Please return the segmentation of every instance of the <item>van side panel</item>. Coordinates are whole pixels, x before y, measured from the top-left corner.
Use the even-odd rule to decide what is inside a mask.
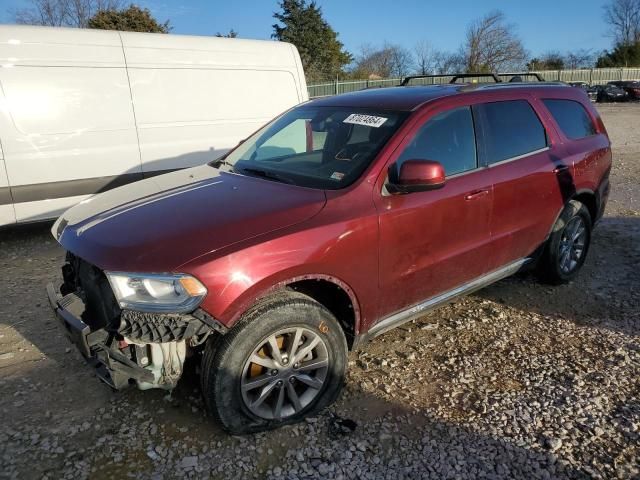
[[[293,55],[296,66],[299,85],[300,93],[300,104],[309,100],[308,89],[300,56],[298,51],[296,47],[291,43],[292,56]]]
[[[140,158],[128,80],[119,36],[114,32],[98,32],[21,28],[6,36],[4,29],[0,33],[0,62],[9,62],[9,67],[0,69],[0,84],[2,99],[0,111],[0,130],[9,182],[11,186],[17,222],[30,221],[54,217],[87,195],[119,182],[123,176],[130,179],[141,178]]]
[[[201,165],[220,156],[274,117],[278,113],[297,103],[295,80],[289,72],[273,72],[238,70],[188,69],[133,69],[129,70],[133,95],[144,171],[152,171]],[[196,101],[192,92],[201,92]]]
[[[7,176],[1,143],[0,144],[0,226],[11,224],[15,223],[16,220]]]
[[[274,117],[300,102],[300,87],[297,67],[289,45],[272,42],[258,42],[239,39],[153,36],[121,32],[128,70],[139,137],[143,171],[148,172],[188,167],[203,164],[220,156]]]

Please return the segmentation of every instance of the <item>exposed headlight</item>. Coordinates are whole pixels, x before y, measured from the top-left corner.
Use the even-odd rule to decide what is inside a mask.
[[[182,274],[143,274],[119,272],[105,272],[117,300],[121,308],[147,312],[164,312],[183,313],[195,310],[207,293],[206,288],[194,277]]]

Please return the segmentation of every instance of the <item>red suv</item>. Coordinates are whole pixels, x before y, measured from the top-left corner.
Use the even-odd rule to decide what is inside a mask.
[[[106,383],[117,389],[132,383],[141,388],[173,388],[181,375],[186,356],[201,355],[201,390],[211,411],[229,432],[252,432],[295,422],[333,402],[342,387],[349,350],[462,294],[469,293],[530,266],[546,281],[558,283],[573,279],[585,261],[594,225],[602,215],[609,191],[610,143],[601,119],[582,90],[558,84],[408,86],[364,91],[311,101],[287,111],[213,163],[156,177],[96,195],[69,210],[53,225],[52,234],[68,252],[59,294],[49,285],[49,299],[70,336]]]

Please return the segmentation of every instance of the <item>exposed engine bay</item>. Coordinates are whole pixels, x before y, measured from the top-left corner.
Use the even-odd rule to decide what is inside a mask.
[[[96,367],[99,378],[115,389],[120,389],[132,384],[143,390],[154,388],[173,389],[182,375],[185,359],[201,346],[213,332],[224,333],[226,328],[201,309],[188,313],[162,313],[134,311],[120,308],[104,272],[73,254],[67,253],[67,262],[62,269],[64,282],[57,293],[52,285],[48,288],[50,301],[72,340],[91,364]]]

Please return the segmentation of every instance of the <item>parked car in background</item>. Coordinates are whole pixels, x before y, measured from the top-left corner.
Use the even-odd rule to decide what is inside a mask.
[[[526,268],[533,268],[549,283],[566,283],[579,273],[589,250],[592,229],[603,215],[609,192],[610,142],[601,118],[582,92],[558,83],[504,83],[396,87],[362,91],[314,100],[287,111],[216,162],[140,181],[90,198],[65,212],[52,227],[52,234],[68,253],[61,288],[48,287],[50,301],[66,332],[111,387],[173,388],[180,377],[186,356],[200,356],[202,391],[208,408],[227,430],[236,433],[254,432],[301,420],[334,401],[342,386],[351,349],[438,306]]]
[[[611,84],[598,86],[597,94],[596,98],[598,102],[620,102],[628,100],[628,95],[623,89]]]
[[[222,155],[275,116],[309,98],[298,52],[294,46],[281,42],[92,30],[0,25],[0,132],[0,225],[54,218],[67,208],[97,192],[169,171],[204,164]]]
[[[613,81],[608,83],[609,85],[613,85],[622,89],[626,92],[630,100],[640,100],[640,81],[634,80],[629,80],[627,81]]]
[[[583,89],[587,94],[590,100],[595,102],[597,99],[597,88],[590,86],[587,82],[579,81],[573,82],[567,82],[570,86]]]
[[[594,85],[588,87],[587,91],[586,91],[590,101],[595,102],[597,101],[598,87]]]

